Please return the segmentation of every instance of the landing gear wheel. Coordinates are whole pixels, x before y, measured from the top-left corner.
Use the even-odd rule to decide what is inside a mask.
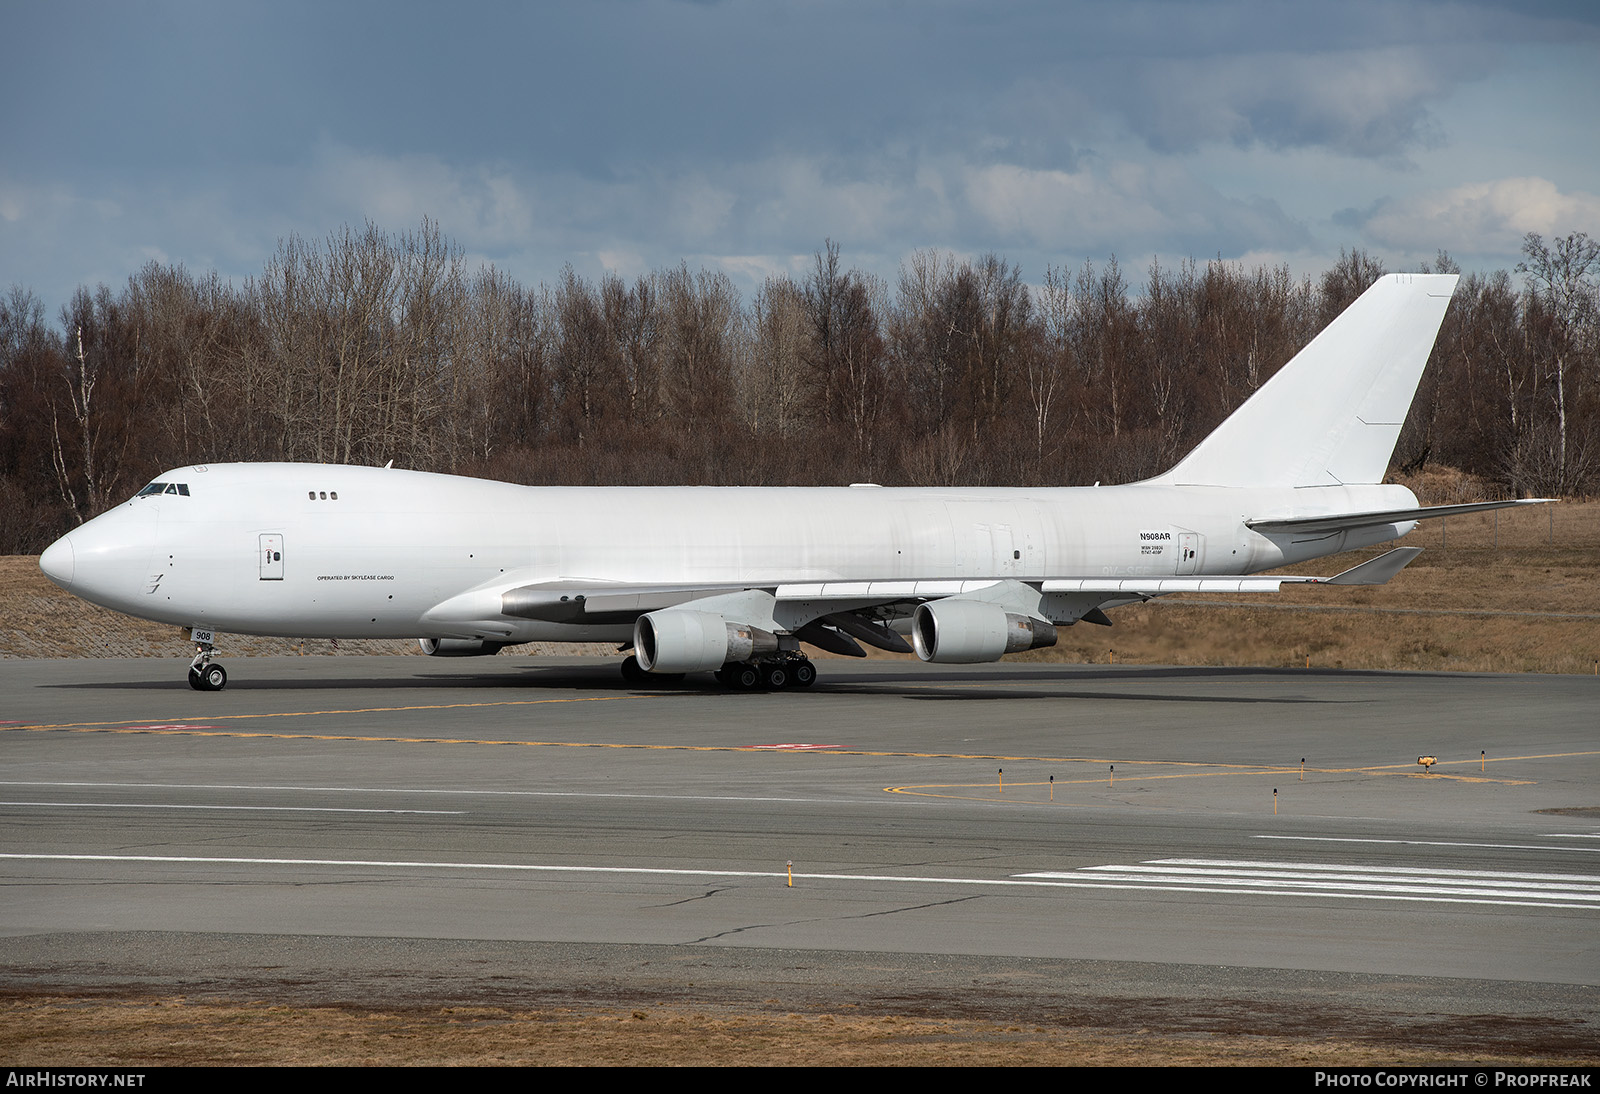
[[[784,662],[779,661],[766,664],[762,666],[761,679],[763,686],[770,690],[779,690],[790,683],[790,669]]]
[[[189,672],[189,683],[192,689],[202,691],[220,691],[226,686],[227,676],[225,669],[219,664],[211,663],[201,667],[192,667]]]
[[[717,671],[717,678],[731,690],[751,691],[759,687],[762,681],[762,675],[755,666],[744,664],[727,664]]]
[[[792,687],[801,688],[809,688],[815,682],[817,673],[813,663],[808,660],[798,660],[790,666],[790,683]]]

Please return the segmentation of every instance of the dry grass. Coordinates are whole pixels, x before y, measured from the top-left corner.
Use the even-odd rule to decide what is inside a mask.
[[[1298,1066],[1429,1065],[1472,1062],[1509,1065],[1572,1064],[1571,1054],[1514,1056],[1447,1047],[1305,1039],[1238,1033],[1113,1032],[1069,1027],[880,1015],[697,1011],[650,1005],[624,1010],[561,1008],[523,1011],[496,1007],[372,1008],[193,1003],[181,999],[75,1000],[55,998],[8,1003],[0,1026],[0,1055],[18,1065],[113,1067],[209,1065],[453,1065],[848,1066],[855,1065]]]

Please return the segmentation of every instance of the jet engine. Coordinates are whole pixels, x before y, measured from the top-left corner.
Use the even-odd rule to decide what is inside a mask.
[[[912,635],[916,652],[923,661],[942,663],[973,663],[996,661],[1004,654],[1056,645],[1057,629],[1046,620],[1009,612],[997,604],[972,600],[945,599],[921,604],[914,610]]]
[[[490,642],[479,639],[438,639],[424,638],[418,641],[424,653],[431,656],[457,657],[493,655],[498,653],[507,643]]]
[[[730,621],[715,613],[678,609],[664,609],[640,616],[635,624],[634,641],[635,655],[641,668],[654,673],[678,673],[716,670],[730,662],[739,662],[777,652],[778,642],[775,635],[746,624]]]

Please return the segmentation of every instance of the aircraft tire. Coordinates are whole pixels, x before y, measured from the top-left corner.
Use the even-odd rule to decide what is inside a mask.
[[[807,659],[795,662],[790,669],[790,686],[797,688],[810,688],[815,681],[817,674],[814,664]]]
[[[191,667],[188,673],[188,683],[191,688],[198,691],[207,690],[199,669]]]
[[[729,664],[719,671],[725,674],[723,678],[724,684],[733,690],[748,691],[756,690],[762,684],[762,675],[755,666],[744,664]]]
[[[789,667],[781,661],[767,664],[761,667],[761,682],[764,687],[770,690],[779,690],[791,684],[791,676]]]
[[[201,690],[214,691],[220,691],[226,686],[227,674],[223,666],[214,663],[205,667],[199,674],[201,682]]]

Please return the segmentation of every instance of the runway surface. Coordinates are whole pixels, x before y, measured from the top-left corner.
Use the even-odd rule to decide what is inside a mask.
[[[0,661],[1,970],[13,990],[103,990],[267,986],[309,999],[484,997],[533,992],[622,998],[629,990],[693,996],[695,984],[731,999],[895,999],[1032,1008],[1121,999],[1147,1025],[1149,999],[1228,1000],[1288,1022],[1328,1007],[1349,1015],[1511,1016],[1592,1046],[1600,1014],[1600,681],[1595,678],[1029,665],[955,667],[828,661],[810,692],[728,693],[709,683],[646,691],[625,685],[611,663],[572,660],[329,657],[232,660],[226,692],[191,692],[180,661]]]

